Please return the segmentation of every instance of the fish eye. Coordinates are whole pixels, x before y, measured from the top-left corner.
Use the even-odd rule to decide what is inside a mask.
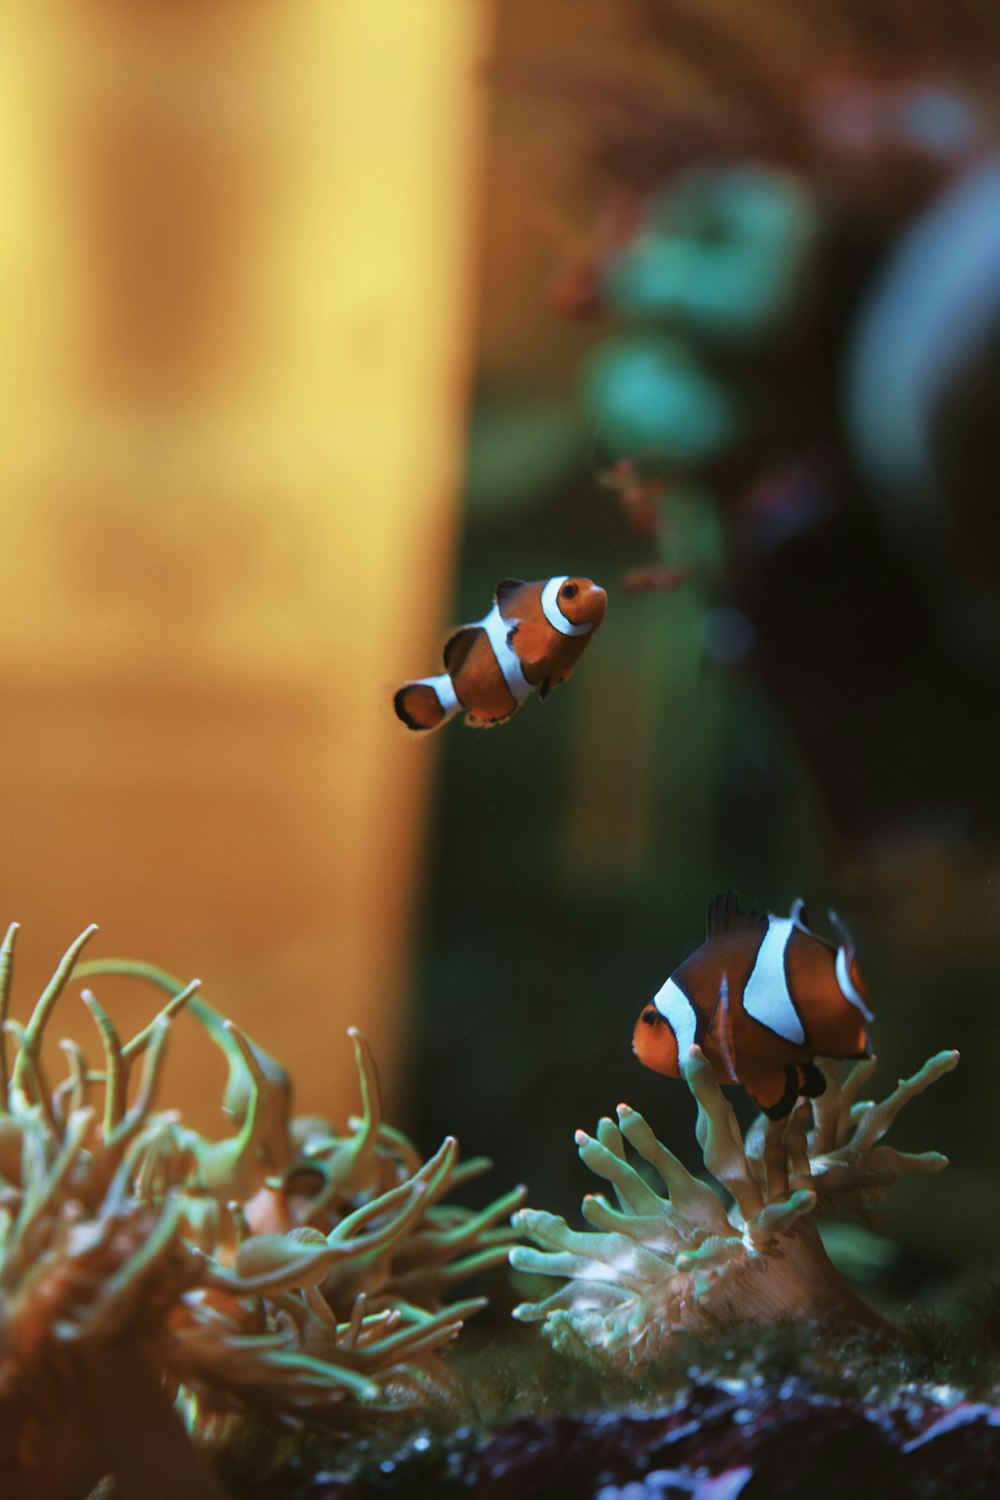
[[[560,594],[563,599],[571,599],[575,597],[579,591],[577,583],[568,582],[561,587]]]
[[[659,1015],[654,1006],[649,1006],[641,1013],[641,1019],[644,1024],[651,1026],[656,1025],[659,1019]]]

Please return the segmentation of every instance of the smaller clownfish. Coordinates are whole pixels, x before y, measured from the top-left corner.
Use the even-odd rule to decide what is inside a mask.
[[[681,1076],[692,1045],[699,1046],[721,1084],[740,1084],[770,1119],[787,1117],[799,1096],[818,1097],[827,1085],[813,1058],[855,1059],[870,1056],[868,992],[857,965],[850,936],[834,913],[829,913],[840,943],[836,947],[810,930],[801,901],[795,902],[787,919],[741,909],[734,891],[717,896],[708,907],[706,941],[670,975],[641,1013],[633,1033],[633,1052],[646,1067],[671,1077]]]
[[[395,713],[410,730],[425,731],[438,728],[464,709],[468,726],[487,727],[506,722],[537,687],[543,699],[570,676],[575,665],[604,616],[608,599],[604,590],[588,579],[561,576],[529,583],[507,578],[497,585],[493,608],[481,621],[461,626],[447,641],[443,655],[444,673],[404,684],[394,695]]]

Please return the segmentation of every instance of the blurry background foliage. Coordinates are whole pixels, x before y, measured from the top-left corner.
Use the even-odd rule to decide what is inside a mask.
[[[503,0],[498,17],[475,404],[469,431],[465,525],[450,621],[477,618],[499,577],[586,573],[610,589],[608,618],[570,685],[496,732],[441,735],[420,964],[420,1032],[410,1112],[422,1138],[449,1126],[530,1186],[530,1201],[573,1214],[585,1185],[571,1145],[573,1132],[626,1098],[694,1166],[691,1102],[684,1090],[641,1069],[628,1050],[637,1010],[703,937],[706,901],[725,887],[780,912],[800,894],[818,926],[833,905],[853,926],[876,1011],[874,1046],[887,1069],[902,1076],[940,1046],[963,1050],[958,1081],[918,1104],[907,1127],[953,1159],[942,1179],[903,1184],[883,1226],[893,1245],[847,1236],[839,1250],[891,1296],[1000,1259],[1000,1196],[993,1097],[1000,1052],[1000,552],[995,411],[1000,390],[1000,142],[993,81],[1000,54],[1000,15],[971,2],[944,13],[922,0],[752,7],[678,0]],[[664,568],[666,588],[642,590],[639,572]]]

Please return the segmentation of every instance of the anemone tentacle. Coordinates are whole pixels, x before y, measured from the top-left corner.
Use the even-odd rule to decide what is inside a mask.
[[[292,1118],[290,1081],[284,1069],[188,985],[151,966],[123,960],[78,962],[92,927],[73,943],[23,1025],[9,1016],[15,925],[0,945],[0,1486],[28,1497],[85,1494],[106,1470],[135,1450],[130,1432],[116,1428],[114,1411],[75,1410],[76,1441],[66,1430],[67,1393],[97,1391],[128,1370],[131,1415],[163,1445],[184,1444],[169,1462],[180,1473],[198,1467],[169,1411],[175,1400],[192,1428],[208,1429],[232,1412],[255,1411],[278,1423],[343,1427],[368,1412],[406,1409],[442,1380],[437,1356],[484,1300],[446,1301],[457,1281],[505,1259],[514,1231],[501,1223],[524,1197],[521,1189],[474,1213],[441,1201],[488,1162],[459,1163],[457,1142],[450,1136],[426,1162],[407,1138],[382,1122],[374,1062],[362,1033],[351,1027],[363,1111],[342,1134],[325,1120]],[[78,1043],[63,1044],[67,1075],[51,1089],[42,1064],[42,1044],[71,983],[113,973],[152,983],[170,997],[150,1023],[125,1041],[96,992],[81,993],[101,1039],[101,1066],[91,1067]],[[165,1057],[177,1020],[186,1010],[229,1063],[224,1105],[233,1118],[230,1135],[209,1140],[156,1103]],[[205,1474],[186,1487],[193,1500],[218,1500],[215,1484]]]
[[[801,1103],[785,1121],[759,1117],[745,1138],[709,1064],[695,1046],[685,1074],[698,1108],[696,1133],[708,1174],[726,1191],[728,1208],[714,1188],[689,1173],[634,1109],[620,1104],[617,1124],[603,1118],[594,1137],[577,1131],[578,1153],[586,1166],[612,1185],[618,1207],[601,1195],[587,1195],[581,1210],[591,1229],[574,1231],[561,1217],[523,1208],[513,1219],[529,1243],[512,1248],[509,1259],[514,1270],[563,1280],[562,1286],[540,1301],[523,1303],[513,1311],[518,1320],[540,1324],[553,1345],[587,1347],[614,1359],[630,1362],[656,1355],[678,1329],[710,1330],[723,1318],[750,1322],[795,1315],[878,1325],[884,1321],[852,1291],[827,1256],[817,1228],[818,1216],[839,1209],[871,1222],[888,1186],[903,1172],[941,1170],[948,1162],[938,1152],[902,1153],[879,1143],[907,1102],[957,1065],[957,1052],[940,1052],[881,1103],[858,1102],[857,1094],[875,1067],[874,1059],[857,1063],[841,1084],[829,1063],[822,1064],[827,1086],[821,1097]],[[663,1181],[665,1193],[657,1192],[626,1158],[626,1142]]]

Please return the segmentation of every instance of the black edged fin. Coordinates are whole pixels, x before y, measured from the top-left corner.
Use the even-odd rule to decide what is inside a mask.
[[[485,719],[468,714],[465,719],[465,723],[468,727],[481,730],[488,730],[499,726],[509,721],[514,715],[520,705],[516,704],[508,713],[493,718]]]
[[[538,692],[540,700],[544,701],[550,696],[561,683],[564,679],[554,679],[547,677],[539,684]]]
[[[827,1081],[817,1066],[810,1062],[800,1066],[799,1070],[801,1077],[800,1093],[809,1098],[818,1098],[826,1091]]]
[[[396,715],[410,731],[427,732],[437,728],[445,722],[446,716],[434,688],[425,680],[404,684],[394,695],[393,702]]]
[[[797,1067],[791,1066],[785,1069],[786,1086],[781,1098],[773,1105],[763,1108],[763,1112],[770,1120],[778,1120],[786,1118],[791,1112],[799,1095],[799,1071]]]
[[[418,721],[410,712],[407,705],[410,684],[408,684],[396,691],[393,700],[394,710],[398,718],[405,724],[408,729],[415,731],[425,731],[430,727]]]
[[[465,625],[458,629],[446,642],[443,651],[443,662],[445,669],[452,678],[460,671],[477,637],[481,632],[481,627],[474,625]]]
[[[706,917],[706,940],[721,934],[736,931],[748,931],[757,932],[767,929],[767,915],[758,912],[753,908],[745,912],[740,906],[737,893],[731,890],[716,896],[708,905]]]
[[[504,578],[497,585],[495,591],[495,598],[497,603],[502,605],[509,596],[525,586],[525,581],[513,578]]]

